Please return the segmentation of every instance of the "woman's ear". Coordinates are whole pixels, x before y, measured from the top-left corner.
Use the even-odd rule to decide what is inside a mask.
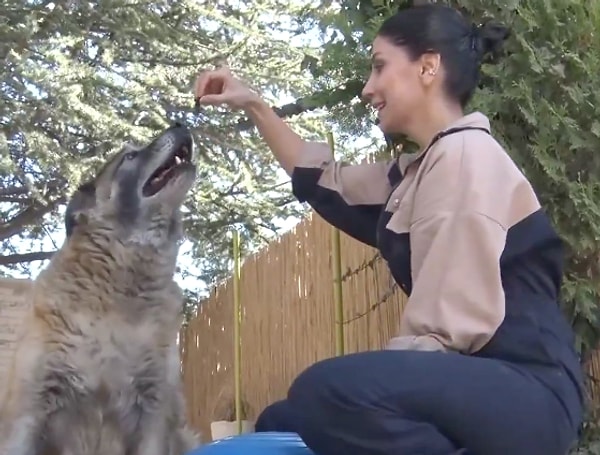
[[[420,57],[421,67],[421,76],[422,80],[425,85],[431,85],[439,72],[440,65],[441,59],[440,54],[436,53],[425,53]]]

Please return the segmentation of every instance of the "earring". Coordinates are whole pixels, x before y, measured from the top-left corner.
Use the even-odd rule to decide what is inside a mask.
[[[429,70],[428,74],[432,76],[435,76],[436,72],[433,70]]]

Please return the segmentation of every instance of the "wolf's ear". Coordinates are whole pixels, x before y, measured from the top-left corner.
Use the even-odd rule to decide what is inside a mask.
[[[88,182],[83,184],[82,184],[72,196],[66,208],[64,221],[67,238],[71,236],[74,230],[77,225],[84,224],[87,220],[87,212],[96,205],[96,190],[94,182]]]

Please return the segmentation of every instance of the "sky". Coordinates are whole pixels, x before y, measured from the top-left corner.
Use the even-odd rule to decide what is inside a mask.
[[[188,240],[182,244],[179,256],[179,267],[186,270],[186,278],[179,273],[175,278],[179,285],[184,288],[199,291],[206,290],[205,284],[193,276],[199,273],[194,266],[191,258],[189,254],[192,245]],[[291,36],[283,32],[279,32],[275,38],[280,38],[288,41],[293,45],[309,45],[315,47],[321,45],[321,40],[317,31],[309,32],[301,36]],[[57,249],[62,243],[64,239],[64,231],[60,230],[52,236],[48,235],[44,239],[40,249],[45,251]],[[37,261],[30,264],[30,274],[11,272],[14,277],[34,279],[42,269],[47,265],[48,261]],[[281,235],[293,228],[301,219],[291,217],[285,220],[277,220],[280,227],[278,235]],[[353,147],[362,148],[366,146],[369,141],[366,137],[357,137]],[[295,101],[291,96],[281,96],[277,101],[278,106]],[[279,171],[280,182],[287,182],[289,189],[289,178],[283,170]],[[373,134],[381,135],[376,127],[373,127]],[[17,244],[17,250],[21,252],[27,252],[26,248],[19,248]],[[275,18],[265,17],[265,21],[271,22]],[[281,18],[277,19],[281,24]]]
[[[199,274],[199,270],[194,265],[189,253],[193,245],[190,241],[184,241],[181,247],[178,260],[178,266],[187,272],[185,277],[178,273],[174,278],[180,286],[185,289],[192,289],[198,291],[207,290],[205,284],[193,276]],[[60,229],[52,236],[48,235],[44,238],[39,250],[50,251],[55,249],[61,245],[64,239],[64,230]],[[30,264],[30,274],[16,273],[12,273],[13,277],[35,279],[39,272],[47,265],[48,261],[37,261]],[[286,219],[279,219],[278,223],[280,227],[279,231],[277,235],[282,235],[294,228],[301,219],[297,217],[290,217]],[[287,182],[289,189],[289,178],[282,168],[279,172],[279,182]],[[368,142],[366,138],[362,137],[357,137],[355,147],[365,147]],[[16,248],[21,252],[28,252],[21,248]],[[281,99],[283,103],[290,102],[286,99]],[[62,216],[64,206],[60,211],[60,216]]]

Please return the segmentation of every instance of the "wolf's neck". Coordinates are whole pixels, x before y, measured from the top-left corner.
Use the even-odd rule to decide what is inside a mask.
[[[122,286],[129,290],[134,286],[141,292],[149,292],[160,289],[172,281],[176,268],[176,262],[178,249],[177,244],[149,245],[136,242],[125,244],[115,237],[104,233],[92,232],[73,237],[63,248],[51,266],[75,276],[95,281],[101,280],[111,284],[117,288]]]

